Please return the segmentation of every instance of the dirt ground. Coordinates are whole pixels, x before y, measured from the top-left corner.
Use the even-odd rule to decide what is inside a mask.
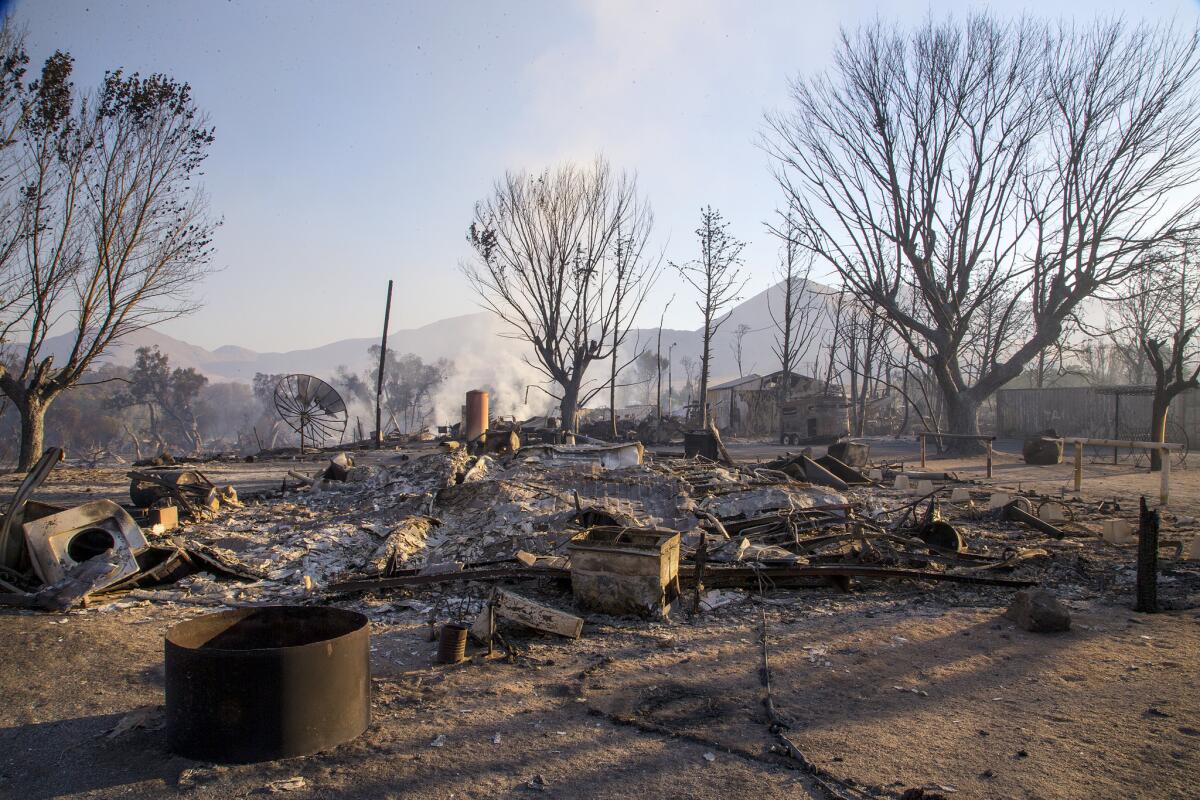
[[[815,764],[869,796],[897,797],[911,788],[950,798],[1200,798],[1195,778],[1200,757],[1200,605],[1146,616],[1111,598],[1066,599],[1074,624],[1067,634],[1030,634],[1000,616],[1013,591],[892,582],[864,584],[848,595],[828,589],[731,593],[729,603],[690,620],[684,612],[663,623],[590,617],[578,642],[533,635],[519,637],[517,662],[482,657],[455,667],[434,666],[427,627],[419,620],[372,625],[372,725],[359,739],[317,756],[251,765],[217,766],[170,755],[161,728],[163,633],[203,609],[185,604],[136,602],[60,614],[7,611],[0,614],[0,797],[223,798],[277,793],[298,798],[660,797],[665,798],[826,797],[822,790],[777,751],[763,712],[760,629],[765,622],[774,704],[791,723],[789,737]],[[1157,497],[1158,478],[1124,465],[1086,464],[1086,501],[1117,498],[1126,517],[1134,518],[1138,494]],[[124,496],[128,485],[120,469],[59,469],[36,496],[49,502]],[[1026,467],[1010,447],[998,458],[993,485],[1070,495],[1071,466]],[[1189,541],[1200,512],[1200,470],[1175,469],[1163,537]],[[204,468],[216,483],[233,483],[242,493],[277,485],[294,461]],[[1080,545],[1103,555],[1102,568],[1133,564],[1133,550],[1087,540]],[[982,459],[931,460],[928,467],[982,480]],[[912,442],[880,442],[874,457],[915,463]],[[734,456],[755,460],[782,450],[771,446],[733,443]],[[0,497],[10,494],[20,476],[4,476]]]

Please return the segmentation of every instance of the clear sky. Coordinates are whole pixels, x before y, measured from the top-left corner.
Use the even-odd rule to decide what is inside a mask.
[[[762,228],[780,199],[756,142],[764,110],[785,103],[788,77],[826,67],[838,29],[877,16],[903,22],[984,5],[959,2],[834,2],[601,0],[597,2],[327,2],[224,0],[17,0],[11,7],[37,66],[56,48],[73,53],[78,87],[98,85],[105,69],[167,73],[192,84],[197,102],[209,113],[218,133],[203,178],[214,215],[225,220],[215,239],[217,272],[202,287],[203,310],[163,327],[165,332],[207,348],[231,343],[259,350],[287,350],[378,333],[387,278],[397,280],[391,328],[412,327],[477,309],[456,266],[469,255],[464,236],[474,204],[505,169],[534,168],[602,152],[617,166],[635,172],[657,215],[654,243],[672,260],[691,258],[700,206],[710,203],[723,211],[736,235],[747,240],[748,295],[770,285],[777,248]],[[1190,27],[1198,20],[1195,0],[1043,0],[988,4],[997,13],[1088,19],[1097,14],[1173,19]],[[641,322],[653,325],[670,295],[680,292],[666,319],[668,326],[698,328],[699,316],[676,276],[665,274]]]

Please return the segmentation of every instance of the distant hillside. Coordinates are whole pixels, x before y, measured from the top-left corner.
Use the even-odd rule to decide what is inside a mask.
[[[455,363],[455,374],[440,398],[439,411],[448,418],[454,416],[463,392],[474,386],[491,386],[506,396],[512,414],[528,409],[524,401],[527,385],[542,382],[540,374],[522,361],[529,348],[523,342],[507,337],[501,324],[491,313],[481,311],[389,333],[389,348],[401,353],[413,353],[428,361],[444,357]],[[310,373],[328,380],[342,364],[354,371],[369,369],[367,351],[378,340],[362,338],[340,340],[312,349],[261,353],[236,345],[225,345],[210,351],[150,329],[129,336],[105,358],[112,363],[132,365],[137,347],[157,345],[176,366],[193,367],[213,380],[249,382],[256,373]],[[733,347],[737,326],[746,324],[750,329],[743,338],[743,373],[766,373],[778,368],[778,360],[772,351],[775,335],[771,312],[782,307],[782,288],[778,284],[739,303],[722,322],[714,340],[712,376],[714,383],[739,376]],[[674,379],[680,388],[685,381],[681,359],[690,357],[698,362],[702,344],[702,330],[662,330],[663,354],[674,343]],[[630,352],[655,346],[658,329],[633,330],[626,346]],[[805,345],[800,372],[809,370],[820,343],[828,337],[826,328]],[[47,352],[64,359],[71,342],[67,336],[59,336],[47,341]],[[823,297],[814,293],[810,301],[816,306],[824,303]],[[824,288],[812,283],[809,287],[820,293]]]

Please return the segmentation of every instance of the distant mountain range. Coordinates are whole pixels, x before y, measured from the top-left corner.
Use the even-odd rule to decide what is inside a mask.
[[[464,391],[475,386],[491,386],[506,396],[508,408],[500,413],[518,413],[526,409],[527,386],[543,379],[521,359],[528,350],[527,344],[506,336],[502,323],[490,312],[481,311],[389,333],[388,347],[399,353],[414,353],[426,361],[445,357],[455,364],[455,373],[443,392],[447,413],[456,408]],[[210,350],[171,337],[151,328],[128,336],[104,358],[111,363],[132,365],[137,347],[157,346],[176,367],[193,367],[214,381],[250,382],[255,373],[309,373],[328,380],[341,365],[355,372],[369,369],[367,349],[379,340],[365,338],[343,339],[315,348],[282,352],[259,352],[236,345],[226,345]],[[714,339],[712,374],[713,383],[755,372],[764,374],[778,369],[778,359],[771,350],[776,337],[770,310],[782,309],[782,285],[776,285],[737,304],[722,323]],[[662,329],[663,357],[674,342],[672,361],[675,385],[679,389],[685,384],[684,357],[699,361],[702,344],[702,330]],[[626,346],[632,354],[637,349],[656,347],[657,328],[633,330]],[[824,320],[815,337],[806,344],[800,371],[809,371],[819,344],[828,338],[828,320]],[[48,339],[45,352],[64,359],[72,342],[66,335]],[[749,328],[742,338],[742,370],[739,374],[735,353],[735,333],[741,324]],[[824,305],[823,287],[810,283],[810,300],[816,308]]]

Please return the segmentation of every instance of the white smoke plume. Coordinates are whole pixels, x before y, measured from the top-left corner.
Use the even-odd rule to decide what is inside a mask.
[[[489,392],[489,412],[491,416],[514,416],[519,420],[543,414],[557,407],[557,403],[538,387],[545,385],[545,377],[521,359],[519,343],[503,339],[486,351],[460,351],[452,356],[453,366],[452,371],[433,399],[433,419],[435,425],[451,425],[460,421],[467,391],[481,389]]]

